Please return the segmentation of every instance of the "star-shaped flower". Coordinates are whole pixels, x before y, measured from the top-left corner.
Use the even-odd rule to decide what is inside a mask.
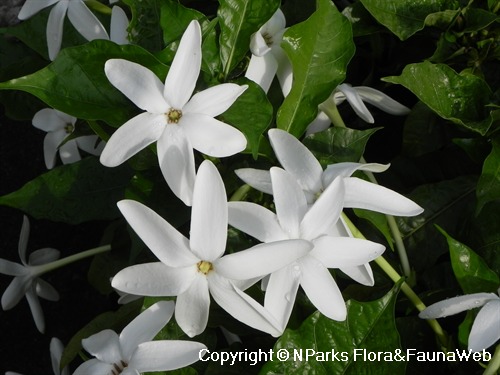
[[[59,52],[62,40],[64,17],[67,14],[70,21],[78,32],[86,39],[90,41],[96,39],[110,39],[104,27],[94,14],[88,9],[83,0],[27,0],[18,14],[19,19],[24,20],[28,19],[41,10],[54,4],[56,4],[50,12],[46,30],[49,55],[50,60],[54,60]]]
[[[96,375],[111,374],[134,375],[145,372],[175,370],[189,365],[199,360],[200,350],[207,349],[205,345],[197,342],[177,340],[165,340],[151,341],[168,322],[174,312],[174,301],[159,301],[144,311],[128,324],[119,335],[108,329],[100,332],[82,340],[82,347],[96,358],[85,362],[76,369],[73,375]]]
[[[488,348],[500,339],[500,300],[499,295],[492,293],[475,293],[469,295],[459,296],[438,302],[428,307],[419,314],[419,317],[423,319],[434,319],[457,314],[461,312],[475,308],[482,307],[475,319],[471,329],[468,341],[468,349],[474,352],[481,351]],[[500,288],[498,292],[500,295]]]
[[[47,271],[47,268],[43,266],[58,259],[60,255],[59,251],[51,248],[45,248],[37,250],[30,254],[28,261],[26,261],[26,253],[29,234],[29,223],[28,218],[24,215],[23,223],[20,235],[18,250],[22,264],[15,263],[4,259],[0,259],[0,273],[8,275],[15,276],[11,283],[7,288],[2,296],[1,303],[4,310],[10,309],[16,306],[23,296],[26,296],[36,325],[39,331],[43,333],[45,328],[44,318],[38,297],[53,301],[59,300],[59,293],[49,284],[38,277]]]
[[[199,168],[194,189],[190,236],[189,240],[154,212],[138,202],[125,200],[118,203],[120,210],[135,231],[160,260],[160,262],[136,265],[122,270],[113,278],[112,286],[127,293],[150,296],[177,296],[175,317],[178,324],[188,336],[192,337],[204,331],[209,316],[210,294],[220,306],[237,319],[252,327],[277,336],[283,333],[280,325],[273,316],[258,303],[240,290],[246,288],[262,277],[287,265],[307,253],[313,247],[308,241],[300,240],[277,241],[271,244],[262,244],[246,250],[223,256],[226,247],[228,211],[225,188],[217,169],[210,161],[204,161]]]
[[[161,170],[171,190],[187,205],[191,205],[195,174],[193,148],[212,157],[224,157],[233,155],[245,149],[247,141],[244,135],[238,130],[214,118],[228,109],[247,87],[229,83],[214,86],[192,96],[200,70],[201,60],[201,30],[198,21],[192,21],[182,37],[176,54],[169,71],[164,86],[153,72],[142,66],[125,60],[116,59],[108,60],[105,65],[105,72],[110,82],[145,112],[133,118],[121,126],[110,138],[101,156],[102,165],[113,167],[119,165],[153,142],[157,141],[157,151]]]
[[[104,143],[99,140],[98,136],[94,135],[82,136],[72,139],[62,144],[66,137],[72,134],[75,128],[76,118],[54,109],[46,108],[37,112],[33,118],[32,123],[36,128],[48,132],[44,139],[44,158],[47,169],[52,169],[55,165],[56,157],[58,149],[63,164],[70,164],[82,160],[78,148],[93,155],[99,155],[102,151],[104,147]]]

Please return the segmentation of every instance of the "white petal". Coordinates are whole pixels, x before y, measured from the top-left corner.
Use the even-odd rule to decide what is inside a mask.
[[[254,56],[258,57],[262,57],[270,52],[271,48],[268,46],[266,41],[260,30],[259,31],[253,34],[252,35],[250,39],[250,50]]]
[[[201,29],[199,23],[194,19],[188,26],[181,39],[176,53],[165,81],[164,97],[173,108],[181,110],[188,101],[193,93],[200,70],[201,64]]]
[[[91,375],[110,374],[113,369],[113,364],[105,363],[100,361],[96,359],[92,359],[85,362],[78,367],[72,375]]]
[[[325,266],[318,260],[312,256],[308,256],[300,259],[301,278],[300,283],[307,296],[318,310],[324,315],[333,320],[342,321],[346,319],[347,311],[342,295],[335,281]]]
[[[307,210],[307,202],[304,194],[300,187],[295,180],[293,176],[281,168],[273,167],[270,171],[273,188],[273,193],[277,216],[283,231],[291,238],[299,238],[300,234],[300,224]]]
[[[30,286],[32,281],[31,277],[27,276],[19,276],[14,278],[6,289],[3,295],[2,294],[1,302],[3,310],[8,310],[16,306],[18,302],[22,299],[26,292],[26,291]]]
[[[500,339],[500,298],[487,302],[477,315],[474,321],[469,337],[468,348],[474,352],[478,352],[484,349],[488,349],[493,344]]]
[[[201,333],[205,330],[208,320],[210,301],[208,282],[206,276],[198,272],[195,276],[191,285],[188,289],[177,297],[175,311],[175,318],[177,323],[181,328],[189,337],[193,337]]]
[[[48,17],[46,33],[49,57],[52,62],[57,56],[60,50],[62,40],[63,32],[63,28],[64,18],[69,4],[69,0],[60,0],[52,9]]]
[[[266,32],[272,36],[276,35],[278,33],[282,33],[286,25],[286,20],[283,12],[278,8],[277,10],[269,20],[265,23],[261,29],[261,31]]]
[[[169,371],[185,367],[199,360],[200,351],[207,348],[205,345],[197,342],[174,340],[160,340],[162,341],[147,342],[140,345],[130,361],[128,366],[135,368],[140,372],[153,371]]]
[[[26,297],[36,326],[40,333],[45,333],[45,322],[43,312],[40,303],[33,284],[30,289],[26,293]]]
[[[23,266],[18,263],[12,262],[4,259],[0,259],[0,274],[8,275],[13,276],[19,276],[29,271]]]
[[[226,193],[223,181],[218,171],[211,161],[206,160],[199,167],[196,179],[193,197],[193,203],[191,216],[190,243],[191,249],[199,258],[210,262],[218,258],[224,253],[226,246],[228,218],[228,214]]]
[[[375,281],[374,282],[373,272],[369,264],[364,264],[364,265],[352,267],[340,267],[340,270],[352,279],[357,282],[363,285],[368,286],[373,286]]]
[[[281,47],[277,46],[272,49],[272,53],[274,56],[278,64],[278,68],[276,74],[282,89],[283,96],[286,97],[290,92],[292,87],[293,81],[293,68],[287,56]]]
[[[256,83],[267,93],[277,72],[278,68],[278,63],[275,57],[272,53],[268,53],[262,56],[252,55],[250,62],[245,73],[245,77]]]
[[[329,118],[324,112],[320,111],[318,111],[318,113],[315,119],[309,124],[307,128],[306,135],[308,135],[323,131],[329,128],[331,124],[331,120]]]
[[[207,155],[215,157],[224,157],[231,156],[240,152],[246,148],[247,142],[246,138],[241,131],[227,124],[207,115],[194,113],[188,113],[183,115],[179,123],[186,133],[194,149],[195,149]]]
[[[109,329],[106,329],[88,337],[89,338],[82,339],[82,345],[84,349],[99,360],[108,363],[113,363],[118,362],[123,359],[120,348],[119,337],[115,332]]]
[[[217,116],[226,111],[248,87],[247,85],[239,85],[231,83],[226,83],[214,86],[195,94],[183,108],[183,114],[190,113],[207,115],[211,117]]]
[[[25,20],[29,18],[43,9],[50,6],[55,3],[59,1],[60,0],[26,0],[26,1],[23,6],[18,15],[19,20]]]
[[[242,180],[249,185],[254,188],[262,192],[272,195],[273,193],[270,172],[266,170],[261,170],[249,168],[244,168],[242,169],[235,170],[236,175]]]
[[[199,260],[191,253],[188,240],[169,223],[148,207],[138,202],[131,200],[123,200],[117,203],[119,209],[127,221],[138,235],[161,262],[171,267],[183,267],[194,264]]]
[[[145,112],[129,120],[115,131],[107,143],[100,157],[101,163],[108,167],[114,167],[121,164],[140,151],[159,139],[166,127],[166,121],[163,115],[153,114]]]
[[[174,268],[168,267],[159,261],[155,263],[148,263],[131,266],[124,269],[114,276],[112,282],[112,287],[124,292],[140,296],[175,296],[180,294],[189,288],[197,272],[195,265],[189,267],[179,268]]]
[[[35,287],[36,294],[40,297],[51,301],[58,301],[59,299],[59,294],[55,288],[51,285],[42,279],[41,278],[37,278],[34,283]]]
[[[427,307],[426,309],[419,313],[419,317],[423,319],[432,319],[445,317],[450,315],[454,315],[464,311],[483,306],[488,302],[492,300],[499,300],[499,297],[493,293],[477,293],[473,294],[455,297],[444,300],[433,304]]]
[[[257,204],[248,202],[228,202],[228,219],[230,225],[255,238],[262,242],[271,242],[286,239],[287,237],[280,225],[275,214],[266,208]]]
[[[64,139],[67,135],[65,130],[58,130],[56,131],[47,133],[44,138],[44,142],[43,146],[44,150],[44,158],[47,169],[52,169],[55,165],[58,148],[60,144]]]
[[[51,248],[45,248],[37,250],[30,254],[29,258],[28,263],[32,266],[42,265],[56,260],[60,258],[60,253],[58,250]]]
[[[334,179],[340,176],[343,177],[351,177],[352,174],[357,171],[366,171],[373,172],[377,173],[384,172],[390,167],[390,164],[366,163],[364,164],[360,163],[355,163],[347,162],[343,163],[330,164],[325,170],[322,177],[323,186],[329,186]]]
[[[56,110],[49,108],[44,108],[36,113],[33,118],[32,121],[33,126],[46,132],[51,132],[57,130],[64,129],[65,125],[67,125],[67,122],[63,120]]]
[[[123,9],[118,6],[113,6],[110,24],[110,40],[120,45],[124,45],[129,44],[128,37],[127,26],[128,28],[129,21],[126,14]]]
[[[377,258],[384,252],[385,248],[383,245],[373,242],[356,238],[323,236],[313,241],[314,245],[311,255],[321,261],[326,267],[331,268],[348,267],[359,266],[369,262]]]
[[[77,144],[75,139],[72,139],[60,146],[59,151],[60,156],[63,163],[64,164],[72,164],[82,159],[78,150]]]
[[[90,40],[101,39],[110,40],[107,32],[101,23],[93,13],[87,7],[82,0],[71,0],[68,9],[68,18],[76,29],[85,39]]]
[[[28,217],[25,215],[23,215],[23,222],[20,233],[18,245],[18,253],[21,261],[23,265],[28,265],[26,256],[27,246],[29,238],[30,229],[30,225]]]
[[[269,138],[278,159],[285,170],[293,175],[300,185],[302,189],[307,191],[313,194],[319,192],[321,188],[321,178],[323,171],[321,166],[314,156],[297,138],[283,130],[279,129],[271,129],[269,132]]]
[[[157,144],[158,155],[158,159],[163,177],[174,194],[186,204],[184,205],[191,206],[193,202],[193,194],[195,178],[196,178],[194,161],[193,148],[183,129],[176,125],[167,125]]]
[[[368,123],[374,123],[374,119],[373,117],[362,100],[360,95],[357,93],[356,89],[347,84],[342,84],[337,87],[337,89],[344,94],[347,100],[358,116]]]
[[[101,141],[98,136],[94,135],[89,135],[87,136],[82,136],[75,139],[79,148],[84,151],[95,156],[99,156],[102,152],[105,146],[105,142]]]
[[[140,344],[152,340],[158,333],[168,322],[174,313],[175,303],[172,301],[159,301],[142,312],[123,329],[119,336],[119,340],[122,354],[124,359],[129,359]]]
[[[271,315],[271,313],[261,305],[250,297],[233,286],[229,280],[225,279],[214,273],[209,274],[209,284],[211,295],[217,303],[220,306],[235,318],[251,327],[268,333],[276,337],[281,335],[283,331],[277,319]]]
[[[355,89],[362,99],[367,102],[390,114],[395,115],[405,115],[409,113],[410,109],[391,98],[382,92],[372,88],[363,86],[354,87]]]
[[[373,183],[362,180],[358,178],[351,177],[349,178],[344,178],[345,190],[345,196],[344,207],[349,208],[361,208],[383,213],[398,216],[414,216],[423,212],[423,209],[411,200],[394,191]]]
[[[69,374],[69,369],[65,368],[61,373],[60,366],[60,361],[64,350],[64,346],[62,342],[57,337],[53,337],[50,342],[50,352],[52,368],[55,375],[59,375],[63,374],[64,375]]]
[[[111,59],[105,62],[105,73],[109,81],[138,107],[151,113],[162,114],[168,112],[171,104],[166,101],[163,96],[163,92],[164,86],[157,76],[151,71],[142,65],[122,59]]]

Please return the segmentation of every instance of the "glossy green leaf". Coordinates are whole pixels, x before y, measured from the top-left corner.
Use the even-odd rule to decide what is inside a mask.
[[[410,90],[422,101],[442,117],[479,133],[484,136],[489,129],[492,121],[487,106],[492,99],[492,93],[487,83],[483,80],[471,74],[458,74],[445,64],[433,64],[429,62],[423,62],[405,66],[401,76],[384,77],[384,81],[400,84]]]
[[[318,105],[322,103],[345,78],[347,65],[354,54],[354,46],[350,22],[337,9],[330,0],[318,0],[316,12],[305,21],[291,27],[285,32],[282,46],[289,58],[293,67],[294,80],[291,90],[278,111],[277,122],[278,127],[298,137],[304,133],[307,127],[314,119],[318,111]]]
[[[120,216],[115,203],[122,198],[126,187],[132,175],[131,171],[126,165],[115,168],[108,168],[101,165],[96,157],[87,157],[77,163],[59,166],[41,175],[14,192],[0,197],[0,205],[12,207],[23,211],[36,219],[45,219],[72,224],[76,224],[91,220],[100,220],[113,219]]]
[[[132,43],[142,47],[152,52],[160,51],[164,48],[163,33],[160,20],[162,0],[124,0],[122,1],[130,7],[132,15],[129,25],[129,30],[133,31],[130,35]]]
[[[192,20],[198,20],[202,25],[208,23],[207,18],[201,13],[193,9],[187,8],[175,1],[171,0],[167,0],[161,4],[161,11],[160,22],[163,32],[163,39],[165,44],[167,45],[181,38],[187,27]]]
[[[494,22],[500,22],[500,17],[492,12],[487,11],[483,9],[471,7],[467,9],[464,15],[465,19],[465,28],[462,32],[476,32],[481,30],[485,28]]]
[[[402,40],[407,39],[418,31],[424,28],[425,22],[428,15],[449,9],[457,9],[458,5],[456,1],[452,0],[414,0],[410,1],[400,0],[359,0],[377,21],[388,28],[388,29]]]
[[[399,336],[395,326],[394,311],[395,302],[399,289],[399,285],[395,285],[386,295],[379,299],[371,302],[358,302],[350,299],[346,304],[348,312],[346,321],[340,322],[328,319],[317,312],[304,321],[300,328],[296,330],[287,329],[277,342],[274,348],[274,354],[281,349],[286,349],[290,354],[289,358],[281,362],[276,359],[267,363],[259,373],[264,374],[314,374],[318,375],[343,374],[405,374],[406,363],[390,360],[386,357],[380,361],[363,360],[363,352],[384,352],[395,353],[401,349]],[[303,354],[302,358],[294,356],[294,352]],[[307,351],[311,354],[316,353],[306,358]],[[332,358],[332,353],[336,353],[336,358]],[[330,357],[326,358],[325,353],[329,353]]]
[[[227,78],[229,74],[238,64],[243,58],[249,50],[250,41],[251,35],[257,31],[264,23],[268,21],[278,8],[281,1],[273,0],[219,0],[220,5],[217,13],[221,30],[219,42],[220,42],[220,53],[223,69],[224,77]]]
[[[478,203],[477,212],[480,212],[486,203],[500,199],[500,139],[494,139],[492,142],[492,150],[484,162],[481,176],[478,182],[476,194],[478,199]]]

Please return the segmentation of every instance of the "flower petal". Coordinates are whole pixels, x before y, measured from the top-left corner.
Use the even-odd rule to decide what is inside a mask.
[[[152,143],[158,140],[166,128],[166,121],[163,115],[153,114],[145,112],[131,119],[117,129],[108,141],[100,157],[101,163],[108,167],[114,167],[121,164],[137,153],[145,148]]]
[[[340,267],[339,269],[345,274],[355,281],[363,285],[368,286],[373,286],[375,281],[374,280],[373,272],[369,264],[364,264],[364,265],[352,267]]]
[[[69,0],[60,0],[52,9],[49,14],[47,23],[46,34],[49,56],[50,60],[53,61],[57,56],[60,50],[62,40],[64,19],[69,4]]]
[[[250,50],[254,56],[258,57],[262,57],[267,54],[271,49],[267,44],[267,43],[261,31],[265,25],[263,25],[263,26],[260,30],[253,34],[252,35],[250,39]]]
[[[45,323],[43,311],[41,307],[39,299],[36,293],[34,285],[32,285],[30,289],[26,292],[26,298],[30,308],[35,324],[40,333],[45,333]]]
[[[82,159],[78,150],[77,144],[75,139],[73,139],[66,142],[62,145],[59,148],[59,153],[63,164],[72,164]]]
[[[265,33],[267,33],[273,36],[278,33],[282,33],[285,28],[286,24],[286,20],[284,14],[281,9],[278,8],[271,18],[262,26],[260,30]]]
[[[112,11],[110,25],[110,40],[120,45],[124,45],[129,44],[127,28],[129,24],[129,21],[126,14],[123,9],[118,6],[113,6]]]
[[[181,110],[191,97],[196,85],[196,82],[200,72],[201,62],[201,29],[197,20],[192,20],[188,26],[181,39],[176,53],[171,65],[165,81],[164,96],[168,103],[175,109]]]
[[[30,231],[30,225],[28,217],[25,215],[23,215],[23,222],[22,227],[20,233],[18,245],[18,253],[22,264],[26,266],[28,264],[27,261],[26,254]]]
[[[52,368],[55,375],[69,375],[69,369],[65,367],[61,372],[60,365],[62,355],[64,350],[64,346],[62,342],[57,337],[53,337],[50,342],[50,352]]]
[[[207,277],[201,273],[197,272],[189,289],[177,296],[175,311],[175,318],[177,323],[181,328],[189,337],[193,337],[201,333],[205,330],[208,321],[210,302],[209,289]]]
[[[85,350],[99,360],[108,363],[116,363],[123,359],[120,347],[119,337],[115,332],[109,329],[105,329],[82,340],[82,345]]]
[[[102,152],[105,146],[105,142],[101,141],[99,137],[95,135],[89,135],[87,136],[82,136],[75,139],[79,148],[84,151],[95,156],[99,156]]]
[[[286,239],[287,235],[283,231],[279,223],[275,214],[266,208],[257,204],[248,202],[228,202],[228,219],[230,225],[257,239],[262,242],[271,242]]]
[[[272,53],[274,56],[278,64],[278,68],[276,72],[277,77],[281,86],[283,95],[285,98],[290,92],[292,87],[293,81],[293,68],[287,56],[281,47],[277,46],[272,49]]]
[[[25,20],[31,17],[37,13],[41,10],[54,4],[60,0],[26,0],[23,6],[18,15],[19,20]]]
[[[58,148],[61,143],[67,135],[65,130],[58,130],[51,132],[47,133],[45,137],[43,146],[44,150],[44,158],[47,169],[52,169],[55,165]]]
[[[228,218],[228,213],[226,193],[223,181],[218,171],[211,161],[206,160],[199,167],[196,179],[193,196],[193,203],[191,215],[190,240],[191,251],[198,256],[201,260],[212,261],[218,258],[224,253],[226,246]]]
[[[168,322],[174,313],[175,303],[172,301],[159,301],[142,312],[123,329],[119,336],[119,341],[123,358],[127,360],[131,358],[138,346],[142,343],[153,340],[153,339],[158,333]]]
[[[364,171],[368,171],[378,173],[386,171],[390,166],[390,164],[366,163],[343,162],[339,163],[328,165],[324,172],[322,176],[323,186],[327,186],[337,177],[350,177],[354,172],[359,170]]]
[[[376,184],[365,181],[358,178],[351,177],[349,178],[344,178],[345,190],[345,196],[344,207],[349,208],[361,208],[396,216],[414,216],[423,212],[423,208],[418,205],[409,199],[394,191]]]
[[[58,301],[59,299],[59,294],[55,288],[51,285],[42,279],[41,278],[37,278],[34,283],[35,287],[36,294],[40,297],[51,301]]]
[[[306,255],[313,247],[312,243],[308,241],[297,239],[292,240],[286,240],[257,245],[249,249],[227,255],[217,260],[214,264],[214,269],[220,274],[229,279],[242,280],[250,279],[257,277],[264,276],[287,266],[296,260]]]
[[[272,53],[268,53],[262,56],[252,55],[250,62],[245,73],[245,77],[256,83],[267,93],[270,87],[277,72],[278,68],[278,63],[275,57]]]
[[[246,148],[247,142],[246,138],[241,131],[227,124],[207,115],[192,113],[187,113],[182,116],[179,125],[183,128],[193,147],[195,149],[207,155],[215,157],[227,157],[238,153],[242,151]]]
[[[315,119],[308,125],[306,133],[307,136],[311,134],[312,134],[323,131],[329,128],[331,124],[331,120],[329,118],[324,112],[320,111],[318,111],[318,113]]]
[[[357,93],[356,89],[352,87],[348,84],[342,84],[337,87],[338,92],[339,91],[346,96],[345,97],[353,109],[360,118],[369,123],[374,123],[374,119],[366,106],[363,102],[361,96]],[[342,99],[338,99],[342,97],[337,91],[334,95],[335,102],[337,103],[343,101]]]
[[[195,94],[183,108],[183,115],[190,113],[207,115],[211,117],[217,116],[226,111],[248,87],[248,85],[239,85],[231,83],[224,83],[209,88]]]
[[[8,310],[16,306],[18,302],[22,299],[26,292],[26,290],[31,286],[32,278],[28,275],[24,276],[18,276],[14,278],[6,289],[1,299],[1,303],[3,310]]]
[[[86,39],[89,41],[97,39],[102,39],[109,40],[109,37],[105,28],[98,19],[89,9],[82,0],[71,0],[68,9],[68,18],[77,31]]]
[[[307,191],[314,194],[320,191],[322,187],[321,182],[321,178],[323,171],[322,167],[314,156],[297,138],[283,130],[279,129],[272,129],[268,132],[270,141],[278,159],[285,170],[294,176],[303,190]]]
[[[423,319],[435,319],[457,314],[464,311],[483,306],[488,302],[492,300],[500,300],[496,294],[492,293],[475,293],[467,295],[450,298],[433,304],[427,307],[426,309],[419,313],[419,317]]]
[[[195,174],[195,166],[193,148],[183,129],[176,125],[167,125],[157,144],[157,150],[160,167],[163,175],[172,192],[188,206],[192,206],[193,193],[196,175]]]
[[[111,59],[106,61],[105,66],[105,73],[109,81],[138,107],[151,113],[162,114],[167,113],[171,104],[166,101],[163,96],[163,92],[164,86],[157,76],[150,70],[139,64],[129,61],[121,59]]]
[[[2,274],[12,276],[19,276],[24,274],[28,272],[28,271],[25,267],[18,263],[12,262],[4,259],[0,259],[0,274]]]
[[[122,200],[116,204],[127,221],[138,235],[161,262],[171,267],[183,267],[194,264],[199,260],[191,253],[188,240],[169,223],[148,207],[138,202],[131,200]]]
[[[469,337],[468,348],[474,352],[478,352],[482,350],[487,349],[497,341],[500,339],[500,298],[487,302],[477,315],[474,321]]]
[[[34,251],[29,257],[28,264],[32,266],[42,265],[56,260],[59,259],[60,255],[60,251],[57,250],[52,248],[45,248]]]
[[[32,121],[33,126],[46,132],[51,132],[57,130],[63,129],[68,122],[64,121],[61,117],[57,111],[51,108],[44,108],[36,113],[33,118]]]
[[[74,375],[107,374],[111,374],[114,368],[113,364],[105,363],[100,361],[96,359],[92,359],[85,362],[78,367],[73,374]]]
[[[266,170],[261,170],[250,168],[244,168],[235,170],[236,175],[242,180],[253,188],[265,193],[272,195],[273,193],[270,172]]]
[[[358,86],[354,88],[356,91],[363,100],[390,114],[395,115],[405,115],[409,113],[410,109],[391,98],[387,95],[380,91],[370,87],[362,86]]]

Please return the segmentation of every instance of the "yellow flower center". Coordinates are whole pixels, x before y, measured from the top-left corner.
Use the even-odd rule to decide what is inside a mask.
[[[206,275],[211,271],[213,270],[213,266],[212,263],[205,261],[201,261],[197,263],[197,265],[198,271]]]
[[[67,134],[71,134],[74,130],[74,126],[71,124],[66,124],[64,128]]]
[[[166,113],[167,120],[169,124],[175,123],[176,124],[178,123],[182,116],[182,111],[180,110],[171,108],[167,114]]]

